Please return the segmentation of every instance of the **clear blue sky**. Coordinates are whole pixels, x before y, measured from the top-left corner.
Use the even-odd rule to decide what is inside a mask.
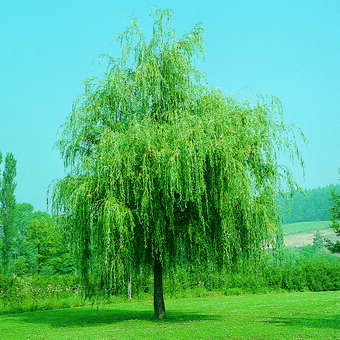
[[[294,170],[298,182],[307,189],[337,182],[340,160],[340,0],[262,1],[201,1],[197,0],[177,1],[113,1],[62,1],[14,1],[2,0],[0,8],[0,34],[1,38],[0,69],[1,80],[0,103],[0,149],[2,153],[13,152],[18,162],[17,173],[17,202],[31,202],[37,209],[46,210],[47,187],[55,180],[64,176],[63,163],[54,147],[58,127],[64,122],[71,109],[74,98],[82,92],[82,81],[98,72],[97,56],[107,52],[119,57],[119,50],[114,37],[126,27],[131,16],[137,17],[144,28],[150,30],[151,21],[149,13],[152,6],[175,9],[175,28],[180,35],[199,22],[205,25],[205,42],[206,58],[200,69],[206,73],[211,86],[220,88],[228,94],[244,97],[255,93],[270,94],[279,97],[284,104],[286,121],[296,125],[303,130],[309,141],[308,145],[301,147],[306,164],[306,177],[304,180],[300,171]]]

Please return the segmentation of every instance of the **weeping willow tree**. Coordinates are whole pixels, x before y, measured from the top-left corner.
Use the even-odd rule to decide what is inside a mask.
[[[98,286],[101,290],[109,292],[115,278],[143,268],[152,268],[154,273],[154,310],[156,318],[165,318],[162,273],[184,259],[188,263],[214,263],[216,268],[231,265],[240,259],[255,258],[274,242],[275,229],[280,222],[274,196],[283,188],[295,186],[288,169],[278,164],[278,155],[284,148],[299,158],[294,132],[282,121],[282,108],[279,100],[273,97],[260,99],[257,103],[239,102],[224,95],[221,91],[209,88],[194,65],[193,57],[203,53],[202,42],[203,29],[199,24],[179,39],[171,27],[172,11],[156,10],[153,14],[154,23],[152,37],[146,40],[136,19],[119,37],[122,49],[121,59],[109,57],[106,73],[102,79],[93,79],[86,82],[84,93],[75,103],[69,118],[62,127],[58,145],[70,174],[56,184],[53,195],[54,212],[62,217],[78,256],[85,287],[89,287],[90,277],[98,277]]]

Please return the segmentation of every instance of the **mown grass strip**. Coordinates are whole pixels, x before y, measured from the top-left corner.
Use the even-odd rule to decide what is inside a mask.
[[[311,222],[300,222],[288,224],[283,225],[283,231],[284,235],[290,235],[302,233],[309,233],[330,229],[330,221],[313,221]]]

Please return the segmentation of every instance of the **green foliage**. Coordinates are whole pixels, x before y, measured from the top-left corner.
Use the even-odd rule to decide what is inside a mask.
[[[317,230],[314,234],[313,239],[313,249],[316,251],[320,251],[324,249],[325,248],[324,239],[320,232],[318,231]]]
[[[278,198],[278,203],[282,213],[283,223],[288,224],[298,222],[313,221],[326,221],[330,220],[330,211],[332,204],[332,191],[340,194],[340,185],[329,185],[324,187],[305,190],[304,193],[298,191],[294,192],[293,196],[288,199],[288,203],[283,197]]]
[[[72,275],[38,275],[22,277],[2,274],[0,277],[0,314],[5,313],[21,312],[42,309],[63,308],[81,305],[84,303],[81,294],[80,283],[79,277]]]
[[[137,22],[133,20],[131,26],[119,36],[123,53],[120,59],[109,58],[107,72],[102,80],[91,80],[86,83],[84,95],[75,102],[72,113],[63,126],[58,145],[70,174],[54,186],[53,211],[60,216],[60,222],[67,230],[80,263],[84,284],[88,287],[92,277],[97,277],[101,288],[108,291],[118,277],[125,277],[132,271],[145,270],[157,258],[169,270],[179,263],[206,263],[220,268],[260,256],[267,245],[276,243],[274,233],[280,221],[275,199],[283,186],[292,190],[295,186],[289,170],[281,166],[276,159],[279,152],[286,149],[300,160],[293,130],[283,123],[281,102],[275,97],[261,98],[253,105],[246,101],[240,102],[226,96],[220,91],[209,88],[193,65],[193,59],[197,52],[202,52],[202,28],[199,24],[181,38],[177,37],[170,25],[172,12],[157,10],[154,14],[153,36],[149,42],[145,40]]]
[[[221,295],[237,295],[253,293],[266,293],[274,291],[315,291],[340,290],[340,260],[335,256],[321,252],[317,253],[311,245],[301,249],[285,248],[280,262],[274,261],[273,256],[268,254],[266,261],[260,266],[251,268],[247,266],[235,268],[232,272],[227,270],[222,271],[208,270],[203,266],[193,267],[189,270],[180,266],[166,275],[164,282],[164,291],[166,295],[174,297],[199,297]],[[65,275],[40,275],[17,277],[10,275],[0,275],[0,313],[75,306],[84,304],[79,276]],[[132,279],[132,294],[133,300],[140,299],[149,300],[153,292],[153,283],[151,274],[144,272]],[[111,297],[99,297],[90,301],[99,304],[127,300],[126,281],[120,281],[111,292]]]
[[[54,220],[48,216],[42,216],[39,218],[33,218],[31,222],[27,226],[26,231],[25,229],[26,236],[24,241],[27,247],[33,249],[35,253],[37,271],[38,275],[42,271],[46,274],[65,273],[73,271],[73,261],[69,250],[67,246],[64,242],[63,233],[58,224],[56,224]]]
[[[53,220],[47,212],[38,211],[34,211],[34,207],[28,203],[19,203],[15,205],[14,215],[12,241],[11,265],[9,271],[16,275],[22,276],[39,272],[52,275],[58,273],[70,273],[74,271],[74,258],[72,257],[69,242],[66,241],[64,232],[60,226]]]
[[[270,255],[262,265],[255,268],[249,268],[248,266],[240,267],[232,272],[228,271],[220,272],[203,270],[203,268],[197,267],[191,272],[179,267],[174,274],[168,277],[165,281],[165,290],[168,294],[179,297],[187,295],[189,291],[198,287],[202,288],[203,292],[212,291],[224,292],[227,296],[234,293],[241,294],[252,292],[266,292],[274,290],[313,291],[340,290],[340,262],[337,257],[321,252],[317,252],[312,246],[297,250],[289,248],[284,250],[281,259],[279,263]]]
[[[324,259],[314,259],[307,259],[298,264],[292,265],[286,264],[282,266],[270,268],[272,269],[267,272],[267,282],[270,287],[279,287],[286,290],[301,291],[317,291],[340,290],[340,264],[335,262],[328,262]]]
[[[35,211],[33,206],[28,203],[19,203],[16,204],[14,220],[14,226],[16,231],[16,235],[14,241],[14,250],[16,258],[14,265],[14,270],[15,274],[19,275],[23,275],[28,273],[32,273],[36,272],[37,268],[36,262],[36,253],[35,249],[28,245],[25,241],[27,234],[26,235],[27,228],[34,218],[38,218],[38,219],[42,217],[49,218],[49,214],[45,212]]]
[[[14,224],[16,231],[14,249],[17,259],[16,268],[17,266],[16,272],[21,274],[20,265],[18,268],[18,262],[20,258],[21,268],[27,267],[28,268],[33,266],[31,259],[32,259],[33,255],[28,248],[24,243],[26,227],[31,221],[33,217],[34,212],[34,208],[31,204],[27,203],[17,203],[15,210]],[[22,267],[23,263],[25,267]],[[24,271],[28,271],[25,268]]]
[[[332,202],[333,204],[330,210],[332,223],[331,226],[335,232],[338,237],[340,237],[340,193],[338,193],[334,189],[332,192]],[[340,253],[340,240],[335,241],[337,242],[332,242],[329,240],[327,240],[327,245],[329,250],[335,253]],[[340,172],[340,167],[339,169],[339,174]]]
[[[5,159],[5,163],[3,172],[0,180],[0,228],[2,271],[8,273],[11,262],[14,242],[15,233],[14,222],[16,201],[14,192],[16,185],[14,180],[16,176],[16,161],[12,153],[7,153]],[[0,165],[2,160],[2,156],[0,156]],[[1,175],[1,171],[0,173],[0,179]]]

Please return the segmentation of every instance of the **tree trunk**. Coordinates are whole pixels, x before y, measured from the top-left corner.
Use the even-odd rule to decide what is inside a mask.
[[[128,290],[128,300],[131,300],[132,296],[132,288],[131,277],[131,273],[129,273],[127,286]]]
[[[40,246],[38,243],[37,248],[37,273],[39,276],[40,272],[41,265],[40,252]]]
[[[163,285],[162,268],[162,264],[159,258],[159,254],[155,254],[154,265],[154,315],[156,319],[164,319],[166,316],[165,311],[165,307],[163,293]]]

